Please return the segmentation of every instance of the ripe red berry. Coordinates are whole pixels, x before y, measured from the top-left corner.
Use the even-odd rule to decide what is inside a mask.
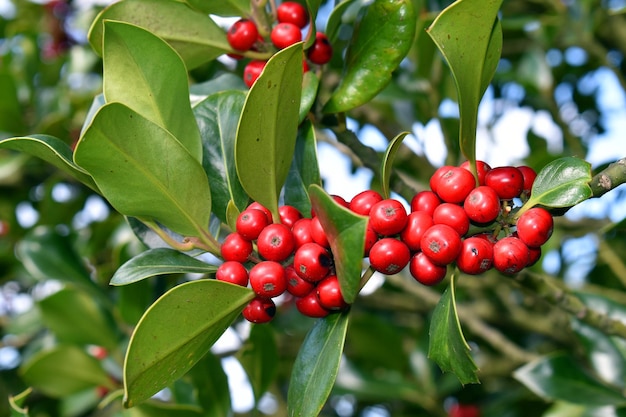
[[[290,228],[282,223],[274,223],[276,224],[271,224],[264,228],[257,240],[257,247],[259,255],[265,259],[268,260],[280,262],[288,258],[293,252],[295,248],[295,241]]]
[[[236,222],[236,230],[244,239],[251,240],[257,239],[262,230],[270,224],[266,215],[263,211],[255,209],[251,209],[247,208],[238,215]]]
[[[276,11],[277,17],[278,22],[283,23],[290,23],[296,25],[299,29],[304,28],[308,24],[309,18],[308,13],[305,7],[299,3],[291,1],[285,1],[278,6]]]
[[[471,221],[479,224],[490,223],[496,219],[500,212],[500,200],[495,190],[487,186],[480,186],[470,191],[470,192],[464,202],[463,207],[468,216]]]
[[[302,34],[299,27],[291,23],[278,23],[272,30],[270,34],[270,38],[275,47],[279,49],[283,49],[288,47],[302,40]]]
[[[431,190],[435,193],[437,193],[437,188],[441,180],[441,178],[446,172],[450,170],[453,166],[444,165],[436,170],[431,177],[429,181],[429,185]]]
[[[327,37],[324,33],[318,32],[316,34],[316,38],[313,44],[307,51],[307,56],[310,61],[314,64],[323,65],[327,63],[331,60],[333,52],[332,46]]]
[[[259,34],[255,23],[251,20],[245,19],[240,19],[233,24],[229,29],[227,33],[227,41],[232,48],[238,51],[246,51],[252,48],[252,47],[257,40]]]
[[[246,262],[253,249],[252,242],[243,238],[239,233],[230,233],[224,240],[220,248],[222,257],[224,261],[234,261],[242,263]]]
[[[447,271],[446,266],[436,265],[422,252],[417,252],[411,259],[409,265],[409,270],[414,279],[424,285],[430,286],[438,284],[445,278]]]
[[[494,168],[488,172],[485,177],[485,185],[493,188],[501,199],[512,199],[520,195],[524,186],[524,178],[522,172],[515,167],[508,166]]]
[[[485,175],[491,168],[485,161],[476,160],[476,165],[478,180],[478,185],[485,185]],[[469,161],[465,161],[459,166],[471,172],[470,167]]]
[[[370,212],[369,225],[379,234],[385,236],[390,236],[401,232],[406,225],[408,218],[406,210],[402,203],[399,201],[391,198],[382,200],[373,206]]]
[[[506,274],[513,274],[518,272],[528,265],[530,254],[528,247],[519,239],[512,236],[508,236],[495,243],[493,247],[493,265],[495,269]]]
[[[300,277],[296,272],[293,265],[288,265],[290,266],[285,267],[285,271],[287,282],[287,292],[296,297],[302,297],[309,293],[315,286],[315,284]]]
[[[377,271],[387,275],[392,275],[400,272],[409,263],[411,256],[408,246],[403,242],[397,239],[387,237],[379,240],[371,247],[369,254],[370,265]]]
[[[466,274],[475,275],[485,272],[491,268],[493,264],[493,244],[485,239],[477,237],[470,237],[462,241],[462,248],[460,253],[456,260],[456,263],[459,269]]]
[[[306,243],[313,242],[313,239],[311,233],[311,219],[307,218],[302,218],[295,222],[292,228],[292,233],[294,237],[295,245],[296,249]]]
[[[522,173],[524,179],[523,184],[523,192],[529,196],[536,177],[537,175],[536,171],[532,168],[528,166],[523,165],[516,168]]]
[[[255,201],[248,205],[247,209],[255,209],[263,211],[266,215],[269,223],[273,223],[273,216],[270,210],[258,202]]]
[[[460,404],[456,403],[458,404],[453,404],[450,408],[448,413],[449,417],[480,417],[481,414],[478,406],[471,404]]]
[[[423,235],[434,223],[431,215],[424,211],[413,211],[408,216],[407,224],[400,235],[401,240],[408,246],[411,251],[417,251],[421,250],[420,244]]]
[[[537,263],[541,257],[542,253],[542,251],[541,247],[529,247],[529,260],[527,265],[525,266],[529,267]]]
[[[219,266],[216,272],[216,276],[215,276],[217,280],[232,283],[244,287],[248,286],[248,272],[244,265],[239,262],[233,261],[226,261]]]
[[[271,321],[276,312],[276,308],[275,304],[271,299],[260,297],[256,297],[245,306],[242,312],[243,317],[247,320],[254,323],[265,323]]]
[[[251,87],[261,74],[266,64],[266,61],[252,60],[245,66],[243,76],[244,83],[249,87]]]
[[[328,275],[332,262],[331,256],[327,249],[318,244],[313,242],[314,243],[306,243],[296,250],[293,263],[293,266],[297,274],[302,278],[311,282],[318,282]]]
[[[317,296],[321,306],[329,310],[342,310],[348,307],[348,305],[344,299],[341,291],[340,284],[336,275],[330,275],[318,283],[317,288]]]
[[[278,296],[287,290],[287,280],[285,270],[283,266],[280,263],[272,261],[262,261],[253,266],[249,272],[249,277],[250,285],[255,293],[261,297],[270,298]]]
[[[279,207],[279,214],[281,223],[285,224],[286,226],[291,227],[295,224],[295,222],[304,217],[301,213],[296,207],[289,205],[284,205]]]
[[[315,217],[311,219],[310,229],[311,231],[311,236],[314,242],[326,248],[330,248],[330,244],[327,237],[325,232],[318,217]]]
[[[473,175],[468,170],[458,167],[450,167],[441,174],[440,172],[435,185],[436,191],[434,190],[440,199],[449,203],[462,203],[470,192],[475,186],[476,182]],[[431,178],[431,187],[433,186],[432,181],[435,177]]]
[[[468,216],[463,207],[455,204],[447,203],[443,203],[434,210],[433,219],[434,224],[447,224],[457,231],[460,236],[464,236],[469,229],[470,223]]]
[[[539,207],[535,207],[528,210],[521,215],[517,221],[517,234],[520,240],[530,247],[539,247],[545,243],[551,236],[553,229],[553,219],[551,215],[546,209]]]
[[[365,235],[364,253],[364,257],[368,257],[372,246],[378,241],[379,237],[377,233],[368,225],[366,228]]]
[[[461,237],[452,227],[444,224],[435,224],[425,232],[421,240],[420,246],[423,253],[434,263],[438,265],[447,265],[455,260],[461,250]]]
[[[325,317],[331,312],[325,308],[321,305],[317,296],[317,292],[315,288],[310,292],[302,297],[297,299],[295,303],[297,308],[300,313],[306,316],[316,318],[320,318]]]
[[[421,191],[415,194],[410,203],[411,211],[422,211],[426,212],[432,216],[435,209],[442,202],[434,191]]]
[[[359,193],[353,197],[349,203],[349,209],[356,213],[361,215],[368,216],[373,206],[377,203],[383,200],[381,194],[374,190],[366,190]]]

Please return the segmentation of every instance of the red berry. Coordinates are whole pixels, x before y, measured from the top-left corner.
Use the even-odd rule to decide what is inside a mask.
[[[244,307],[242,314],[245,319],[254,323],[265,323],[271,321],[276,312],[276,307],[274,302],[270,299],[257,296]]]
[[[412,199],[410,205],[412,211],[422,211],[426,212],[432,216],[435,209],[442,202],[434,191],[421,191],[416,194]]]
[[[421,239],[423,235],[434,223],[431,215],[424,211],[413,211],[408,216],[407,224],[400,235],[401,240],[408,246],[410,250],[415,252],[420,250]]]
[[[527,265],[525,266],[529,267],[537,263],[541,257],[542,253],[541,247],[529,247],[529,260]]]
[[[369,223],[370,227],[379,234],[385,236],[393,235],[401,232],[406,225],[408,218],[406,210],[402,203],[400,201],[393,199],[384,199],[372,206],[369,216]]]
[[[313,242],[313,239],[311,233],[311,219],[307,218],[302,218],[295,222],[292,228],[292,233],[294,237],[295,243],[295,247],[298,248],[306,243]]]
[[[267,226],[260,234],[257,240],[257,246],[258,252],[264,259],[274,261],[280,262],[288,258],[293,252],[295,248],[295,241],[290,228],[282,223],[275,223]]]
[[[349,209],[358,214],[368,216],[373,206],[384,199],[377,191],[371,190],[366,190],[359,193],[352,198],[349,204]]]
[[[317,288],[317,296],[321,306],[329,310],[342,310],[348,307],[348,305],[342,295],[340,285],[336,275],[330,275],[318,283]]]
[[[252,47],[257,40],[259,34],[255,23],[251,20],[245,19],[240,19],[233,24],[229,29],[227,33],[227,41],[232,48],[239,51],[246,51],[252,48]]]
[[[435,224],[425,232],[421,240],[420,246],[423,253],[434,263],[438,265],[447,265],[455,260],[461,250],[461,237],[452,227],[444,224]]]
[[[370,252],[372,246],[378,241],[379,237],[377,233],[368,225],[366,228],[365,235],[364,256],[365,257],[369,256],[369,252]]]
[[[480,417],[481,414],[478,406],[471,404],[458,404],[458,403],[451,406],[449,412],[449,417]]]
[[[470,192],[464,202],[463,207],[469,218],[472,221],[479,224],[490,223],[496,219],[500,212],[500,200],[496,192],[491,187],[485,186],[480,186],[470,191]]]
[[[305,7],[299,3],[291,1],[285,1],[277,7],[276,13],[278,22],[283,23],[290,23],[295,25],[299,28],[303,28],[307,25],[309,18],[308,13]]]
[[[327,237],[325,232],[318,217],[315,217],[311,219],[310,229],[311,231],[311,236],[314,242],[326,248],[330,248],[330,244]]]
[[[551,215],[546,209],[539,207],[535,207],[528,210],[521,215],[517,221],[517,234],[520,240],[525,243],[528,247],[539,247],[545,243],[551,236],[553,229],[553,219]]]
[[[447,224],[457,231],[460,236],[464,236],[469,229],[470,222],[467,214],[461,206],[449,203],[443,203],[434,210],[433,217],[432,216],[434,224]]]
[[[297,308],[300,313],[306,316],[315,318],[319,318],[326,317],[330,312],[329,310],[323,307],[320,303],[318,298],[316,289],[314,289],[304,296],[297,299],[295,303]]]
[[[349,208],[349,203],[342,197],[338,195],[331,195],[332,198],[336,203],[345,208]]]
[[[266,64],[266,61],[252,60],[245,66],[243,76],[244,83],[249,87],[251,87],[261,74]]]
[[[285,271],[287,282],[287,292],[296,297],[302,297],[310,292],[315,286],[315,284],[300,277],[296,272],[293,265],[288,265],[290,266],[285,267]]]
[[[434,190],[441,200],[450,203],[462,203],[470,192],[475,186],[476,183],[473,175],[468,170],[458,167],[450,167],[441,174],[440,172],[435,185],[436,191]],[[432,186],[432,178],[431,180],[431,188]]]
[[[248,208],[240,213],[236,221],[236,230],[244,239],[251,240],[257,239],[262,230],[270,224],[266,215],[263,211],[255,209],[250,209]]]
[[[293,266],[297,274],[304,279],[311,282],[318,282],[328,275],[332,263],[332,259],[327,249],[316,243],[306,243],[296,250],[294,258]]]
[[[218,268],[216,272],[216,280],[232,283],[244,287],[248,286],[248,272],[244,265],[239,262],[233,261],[228,261],[221,264]]]
[[[255,201],[248,205],[247,209],[255,209],[263,211],[266,215],[269,223],[273,223],[273,216],[270,210],[261,204]]]
[[[493,244],[485,239],[477,237],[470,237],[462,241],[462,248],[460,253],[456,260],[456,264],[461,271],[467,274],[474,275],[480,274],[490,269],[493,263]]]
[[[446,266],[436,265],[422,252],[417,252],[411,259],[409,265],[409,270],[414,279],[422,284],[429,286],[435,285],[441,282],[445,278],[447,271]]]
[[[528,247],[519,239],[512,236],[508,236],[495,243],[493,249],[493,264],[494,268],[501,272],[508,274],[513,274],[518,272],[528,265],[530,254]]]
[[[406,244],[397,239],[387,237],[379,240],[371,247],[369,254],[370,265],[377,271],[387,275],[392,275],[400,272],[409,263],[411,256],[410,250]]]
[[[287,290],[287,280],[285,270],[283,266],[280,263],[272,261],[262,261],[252,267],[249,273],[249,279],[251,287],[256,294],[261,297],[270,298],[278,296]]]
[[[279,214],[281,223],[282,223],[291,228],[295,223],[295,222],[304,217],[301,213],[296,207],[288,205],[284,205],[279,208]]]
[[[454,167],[445,165],[436,170],[431,177],[429,181],[430,189],[435,193],[437,193],[437,188],[441,180],[441,177],[449,170]]]
[[[230,233],[224,240],[220,248],[222,257],[224,261],[234,261],[242,263],[246,262],[253,249],[252,241],[247,240],[237,233]]]
[[[537,175],[536,171],[532,168],[528,166],[523,165],[516,168],[522,173],[524,179],[523,184],[523,192],[529,196],[536,177]]]
[[[275,47],[279,49],[283,49],[288,47],[302,40],[302,34],[299,27],[291,23],[278,23],[272,30],[270,34],[270,38]]]
[[[310,61],[314,64],[323,65],[327,63],[331,60],[333,52],[332,46],[327,37],[324,33],[318,32],[316,34],[316,38],[313,44],[307,51],[307,56]]]
[[[520,195],[524,186],[524,178],[522,172],[515,167],[509,166],[500,167],[494,168],[488,172],[485,177],[485,184],[490,187],[493,188],[501,199],[512,199]]]
[[[492,168],[486,163],[484,161],[476,160],[476,165],[478,180],[478,185],[485,185],[485,176],[488,171]],[[459,166],[471,172],[470,167],[469,161],[465,161]]]

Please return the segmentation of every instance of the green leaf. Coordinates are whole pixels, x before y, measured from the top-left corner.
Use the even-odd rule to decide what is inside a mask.
[[[348,326],[348,311],[342,313],[332,314],[323,319],[317,320],[307,335],[299,351],[293,366],[288,393],[288,416],[313,417],[318,416],[328,397],[337,376]]]
[[[235,160],[235,140],[239,119],[246,97],[245,93],[240,91],[224,91],[209,96],[195,106],[193,110],[201,134],[203,150],[203,167],[211,181],[211,192],[213,211],[221,221],[227,223],[227,214],[228,206],[231,201],[241,211],[248,205],[248,197],[241,184],[237,175]]]
[[[363,267],[363,256],[365,244],[365,233],[368,221],[367,217],[359,215],[340,205],[318,185],[310,185],[309,193],[313,210],[319,218],[322,226],[328,238],[334,258],[336,273],[339,280],[343,297],[348,304],[353,303],[360,289],[360,280]]]
[[[207,415],[198,407],[193,405],[165,403],[161,401],[150,401],[122,412],[122,417],[169,417],[173,416],[180,417],[202,417]]]
[[[0,141],[0,148],[14,150],[26,153],[39,158],[53,165],[69,175],[97,192],[98,188],[94,181],[88,173],[78,166],[72,160],[72,150],[65,142],[55,137],[47,135],[33,135],[25,137],[18,137],[10,138]]]
[[[320,81],[316,74],[311,71],[307,71],[303,76],[302,94],[300,103],[299,116],[299,123],[303,122],[311,109],[316,100]]]
[[[0,131],[5,132],[20,132],[24,131],[24,119],[21,110],[22,106],[20,102],[17,83],[17,78],[6,69],[9,66],[4,66],[4,68],[0,68],[0,91],[3,91],[0,95]]]
[[[131,407],[144,401],[183,375],[198,362],[240,313],[244,306],[254,297],[254,293],[249,289],[215,280],[197,280],[178,285],[161,296],[146,312],[137,325],[129,343],[124,365],[124,403],[126,407]]]
[[[396,69],[407,54],[414,40],[416,24],[416,18],[411,0],[375,0],[367,9],[361,20],[357,22],[351,42],[346,53],[344,64],[344,72],[340,83],[322,110],[326,113],[344,112],[368,102],[388,84],[392,77],[392,72]]]
[[[239,122],[235,147],[236,168],[241,184],[251,198],[266,207],[278,218],[278,198],[288,173],[292,161],[298,126],[299,108],[302,84],[302,44],[298,43],[276,53],[267,63],[262,73],[249,91]]]
[[[478,108],[481,99],[494,74],[500,58],[502,47],[502,28],[497,15],[503,0],[461,0],[455,2],[440,13],[427,31],[448,63],[456,85],[459,103],[460,121],[460,131],[459,135],[461,151],[470,162],[471,166],[475,165],[476,154],[475,150]]]
[[[197,389],[197,398],[204,411],[204,416],[219,417],[229,417],[231,408],[231,397],[229,389],[227,374],[224,371],[220,358],[209,352],[188,372],[194,387]]]
[[[285,204],[294,206],[302,213],[307,216],[310,212],[311,206],[308,191],[308,187],[313,184],[322,186],[317,155],[317,142],[313,125],[310,121],[305,121],[299,128],[296,142],[294,155],[288,176],[285,183],[284,189],[284,198]]]
[[[108,20],[124,21],[146,29],[167,42],[176,50],[190,70],[216,58],[231,49],[227,41],[225,31],[218,26],[207,14],[196,11],[190,8],[184,3],[170,0],[124,0],[110,5],[99,14],[93,22],[88,35],[89,41],[96,53],[102,55],[103,21]]]
[[[385,155],[382,162],[381,172],[382,194],[385,198],[390,198],[390,194],[391,192],[389,186],[390,181],[393,170],[393,162],[396,154],[403,140],[411,132],[402,132],[392,139],[389,143],[387,147]]]
[[[145,251],[129,260],[116,270],[110,282],[111,285],[127,285],[141,280],[147,278],[163,274],[194,273],[213,273],[218,268],[209,264],[175,250],[166,248],[156,248]]]
[[[21,366],[20,371],[25,382],[36,389],[53,398],[62,398],[88,388],[99,386],[113,388],[110,378],[97,359],[91,356],[84,350],[74,345],[61,345],[48,350],[40,351]]]
[[[570,207],[575,205],[591,197],[593,193],[589,185],[592,178],[591,167],[589,163],[581,159],[573,157],[565,157],[554,160],[544,167],[538,174],[533,185],[531,192],[531,196],[517,215],[519,217],[523,211],[536,205],[540,205],[551,208]]]
[[[29,417],[28,408],[24,406],[25,401],[26,401],[28,396],[32,393],[32,388],[28,388],[20,393],[16,395],[10,395],[8,399],[9,404],[11,412],[10,417]]]
[[[101,108],[92,123],[78,143],[74,156],[75,163],[90,173],[105,197],[117,211],[128,216],[153,219],[180,234],[198,236],[208,228],[211,202],[208,180],[202,167],[172,135],[161,127],[143,117],[131,109],[119,103],[109,103]]]
[[[206,14],[212,14],[225,17],[232,16],[239,16],[246,17],[251,15],[251,4],[249,0],[223,0],[217,1],[195,0],[185,0],[185,2],[194,8]]]
[[[273,330],[271,326],[257,325],[253,325],[248,339],[238,353],[238,359],[246,372],[252,386],[256,401],[258,402],[275,378],[279,365],[278,350]]]
[[[59,340],[65,343],[71,343],[85,345],[90,344],[99,345],[111,350],[117,347],[118,336],[113,325],[112,319],[90,295],[73,287],[66,287],[40,300],[37,305],[41,311],[44,324],[54,333]]]
[[[189,152],[199,163],[202,158],[202,146],[199,132],[190,104],[187,71],[179,55],[165,42],[145,29],[126,23],[110,21],[104,21],[103,61],[104,71],[103,77],[104,95],[107,102],[120,102],[171,133]]]
[[[573,403],[594,406],[621,405],[626,404],[626,397],[617,390],[602,383],[594,376],[590,375],[580,364],[567,354],[562,352],[542,357],[514,371],[514,377],[537,395],[547,400],[561,400]]]
[[[454,277],[452,277],[450,285],[443,294],[433,313],[429,333],[430,337],[428,354],[429,358],[436,362],[443,372],[453,372],[462,384],[479,383],[477,372],[477,367],[470,353],[470,348],[465,339],[461,328],[456,307]]]

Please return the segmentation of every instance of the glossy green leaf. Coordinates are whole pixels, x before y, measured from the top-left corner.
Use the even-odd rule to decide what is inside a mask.
[[[314,104],[317,97],[318,90],[320,82],[319,78],[315,73],[311,71],[307,71],[303,76],[302,94],[300,103],[299,116],[298,120],[301,124],[307,116],[309,112]]]
[[[186,235],[198,236],[208,228],[211,202],[208,180],[202,167],[171,134],[156,124],[146,119],[131,109],[119,103],[110,103],[102,107],[77,145],[74,157],[76,163],[91,174],[104,196],[116,210],[124,215],[155,220],[176,232]]]
[[[51,349],[42,351],[36,354],[23,364],[20,371],[25,382],[36,389],[53,398],[61,398],[78,392],[85,389],[100,386],[112,388],[112,384],[110,378],[97,359],[87,354],[85,350],[75,345],[60,345]]]
[[[29,417],[28,407],[23,406],[29,396],[32,392],[32,388],[28,388],[20,393],[16,395],[10,395],[8,399],[10,410],[11,412],[10,417]]]
[[[120,102],[171,133],[189,152],[199,163],[202,158],[202,146],[199,132],[190,104],[187,71],[179,55],[164,41],[148,31],[139,27],[122,22],[106,21],[104,25],[103,60],[103,86],[106,102]]]
[[[293,159],[288,176],[285,183],[284,203],[295,207],[304,215],[308,215],[311,209],[311,205],[308,192],[308,187],[313,184],[321,185],[321,179],[317,154],[317,142],[315,134],[315,130],[311,122],[306,121],[299,127]]]
[[[125,285],[133,283],[149,277],[165,274],[200,273],[213,273],[218,267],[206,263],[190,256],[175,250],[166,248],[156,248],[145,251],[129,260],[116,270],[110,282],[111,285]]]
[[[0,68],[0,91],[3,91],[0,95],[0,131],[5,132],[22,132],[24,129],[24,120],[20,110],[22,106],[21,107],[18,91],[17,78],[4,68]]]
[[[340,283],[342,295],[346,302],[353,303],[360,289],[360,281],[363,268],[363,256],[365,244],[365,233],[368,221],[367,217],[359,215],[340,205],[318,185],[310,185],[309,191],[312,207],[319,219],[329,241],[334,258],[336,273]]]
[[[84,132],[89,126],[100,108],[106,104],[106,101],[102,93],[95,96],[91,104],[83,121],[79,137],[83,136]]]
[[[68,286],[38,301],[38,306],[42,314],[42,319],[44,323],[55,335],[60,342],[84,345],[90,344],[102,346],[110,350],[116,348],[118,340],[118,336],[113,325],[112,317],[87,293],[73,287]]]
[[[399,65],[408,52],[414,40],[416,23],[416,18],[411,0],[375,0],[367,9],[363,17],[355,26],[352,40],[346,53],[344,69],[340,84],[322,110],[327,113],[345,112],[369,101],[387,85],[392,77],[392,73]]]
[[[571,207],[593,196],[589,183],[592,178],[591,165],[584,160],[573,157],[564,157],[553,161],[544,167],[538,174],[533,185],[531,192],[531,196],[521,211],[536,205],[540,205],[552,208]]]
[[[207,416],[202,409],[194,405],[165,403],[161,401],[149,401],[122,412],[122,417],[169,417],[173,416],[180,417],[200,417]]]
[[[239,119],[246,97],[245,93],[240,91],[224,91],[209,96],[193,107],[193,111],[201,133],[203,152],[203,167],[210,181],[213,212],[224,222],[227,223],[227,212],[230,201],[241,211],[248,205],[248,196],[244,190],[238,178],[235,164],[235,140]]]
[[[94,181],[88,173],[73,162],[72,157],[72,151],[69,145],[63,141],[55,137],[47,135],[32,135],[25,137],[18,137],[10,138],[0,141],[0,148],[20,151],[39,158],[53,165],[77,180],[94,190],[99,191]]]
[[[328,398],[337,376],[348,326],[348,312],[332,314],[323,319],[317,320],[307,335],[299,351],[293,366],[288,393],[288,416],[293,417],[317,417]]]
[[[497,15],[503,0],[461,0],[455,2],[440,13],[427,31],[448,63],[456,85],[458,97],[460,117],[460,130],[459,137],[461,151],[474,167],[476,156],[475,150],[478,108],[481,99],[494,74],[500,58],[502,47],[502,28]]]
[[[96,17],[89,31],[89,43],[98,54],[102,54],[103,22],[107,20],[121,21],[133,24],[146,29],[167,42],[180,54],[188,69],[192,69],[217,57],[230,50],[225,31],[218,26],[207,14],[196,11],[190,8],[184,3],[170,0],[125,0],[111,4]]]
[[[442,371],[454,373],[462,384],[479,383],[477,372],[478,369],[470,353],[470,348],[465,339],[461,328],[456,307],[454,278],[453,276],[449,286],[442,295],[433,313],[429,332],[430,336],[428,354],[429,358],[438,364]]]
[[[178,285],[161,296],[146,312],[138,324],[131,338],[124,363],[124,403],[126,407],[131,407],[144,401],[183,375],[198,362],[240,313],[244,306],[255,296],[250,289],[214,280],[197,280]]]
[[[253,325],[249,337],[238,353],[238,359],[246,372],[253,389],[256,401],[258,402],[274,380],[279,366],[278,348],[276,342],[273,328],[269,326],[257,325]]]
[[[402,132],[391,140],[388,145],[382,162],[381,173],[381,181],[382,195],[386,198],[390,198],[391,191],[389,186],[391,177],[393,170],[393,162],[396,154],[403,140],[411,132]]]
[[[218,417],[229,417],[231,408],[231,397],[228,382],[228,378],[222,366],[221,359],[209,351],[189,372],[190,378],[198,392],[197,396],[199,404],[202,406],[205,416]]]
[[[116,306],[122,320],[126,323],[134,326],[140,319],[145,311],[154,300],[153,287],[153,283],[148,280],[143,280],[134,283],[118,287],[117,294]]]
[[[251,2],[248,0],[223,0],[217,1],[195,0],[185,0],[185,2],[194,8],[207,14],[214,14],[220,16],[235,16],[248,17],[251,13]]]
[[[569,355],[562,352],[542,357],[514,371],[514,377],[537,395],[547,400],[561,400],[577,404],[582,404],[592,406],[622,405],[626,404],[626,397],[616,389],[601,383],[597,378],[586,371],[581,364],[576,361]]]
[[[291,164],[296,140],[302,83],[302,43],[297,43],[275,54],[267,63],[262,73],[249,91],[239,122],[235,147],[236,168],[241,184],[251,198],[268,208],[278,219],[278,198]]]
[[[332,43],[338,40],[342,26],[344,25],[353,24],[359,10],[367,3],[362,0],[345,0],[335,5],[327,20],[325,32],[331,42]]]

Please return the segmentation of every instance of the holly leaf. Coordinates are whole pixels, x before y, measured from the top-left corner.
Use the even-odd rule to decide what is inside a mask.
[[[411,133],[407,132],[402,132],[392,139],[389,143],[386,150],[385,155],[382,162],[381,173],[381,178],[382,194],[384,198],[389,198],[391,192],[389,186],[390,180],[393,170],[393,161],[398,150],[404,138]]]
[[[308,187],[313,184],[321,185],[321,180],[317,155],[317,142],[313,125],[310,121],[305,121],[299,128],[296,142],[296,146],[289,174],[286,180],[284,188],[284,198],[285,204],[291,205],[297,208],[302,214],[307,215],[311,209]]]
[[[273,328],[269,326],[257,325],[253,325],[248,339],[238,353],[238,359],[246,372],[252,386],[254,395],[257,402],[259,401],[270,385],[274,381],[279,365],[278,351]]]
[[[454,280],[453,276],[448,287],[441,297],[433,313],[429,332],[430,336],[428,354],[429,358],[436,362],[443,372],[453,372],[462,384],[479,383],[477,373],[478,369],[470,353],[470,348],[465,339],[461,328],[456,307]]]

